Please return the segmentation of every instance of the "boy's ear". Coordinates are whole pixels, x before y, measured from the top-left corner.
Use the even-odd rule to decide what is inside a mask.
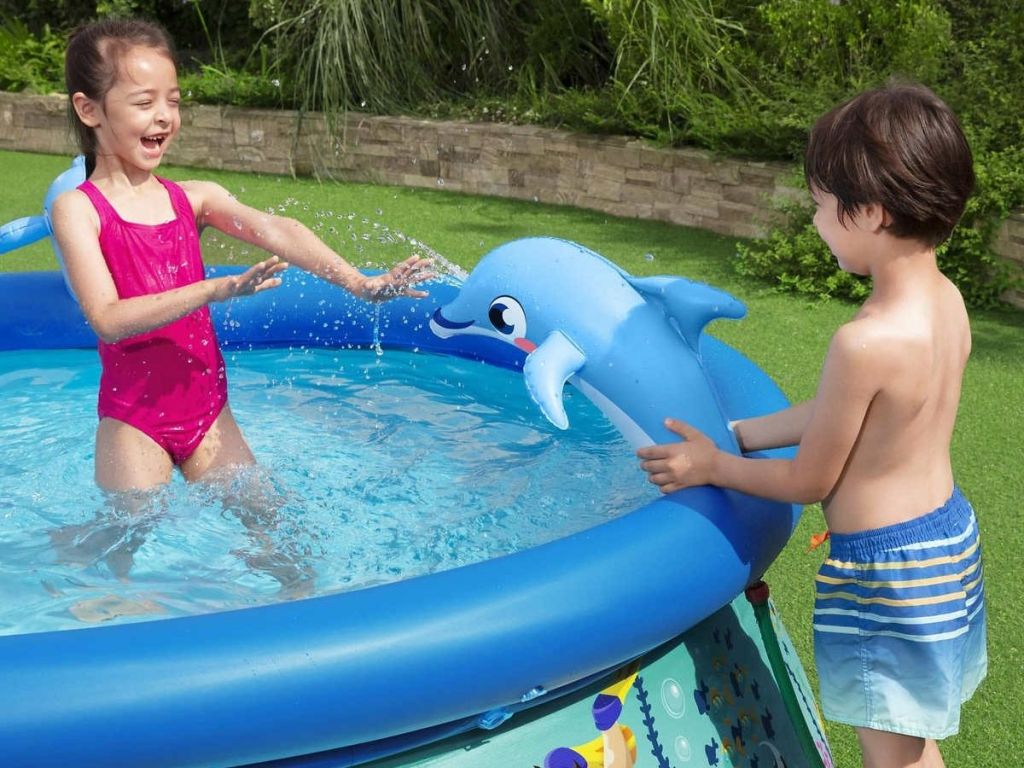
[[[71,96],[72,105],[81,122],[88,127],[94,128],[100,125],[100,111],[95,101],[87,96],[82,92],[77,92]]]
[[[861,216],[861,226],[866,229],[877,232],[885,229],[891,225],[892,220],[888,211],[879,203],[868,203],[861,206],[859,212]]]

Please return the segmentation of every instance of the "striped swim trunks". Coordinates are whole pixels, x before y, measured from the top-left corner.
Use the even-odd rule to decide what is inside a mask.
[[[975,515],[969,503],[957,488],[949,500],[939,509],[907,522],[853,534],[831,534],[830,555],[817,573],[814,618],[814,644],[823,713],[827,719],[851,725],[939,740],[958,731],[961,704],[970,698],[987,672],[985,601],[980,542]]]

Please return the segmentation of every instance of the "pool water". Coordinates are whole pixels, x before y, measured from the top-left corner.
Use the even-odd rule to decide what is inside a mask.
[[[232,408],[261,466],[214,483],[186,484],[181,478],[145,497],[112,502],[93,483],[93,446],[99,366],[95,351],[0,352],[0,435],[0,635],[211,612],[363,587],[427,574],[507,554],[577,532],[634,509],[654,495],[625,441],[589,401],[569,387],[565,402],[572,429],[564,432],[549,425],[529,399],[520,374],[467,360],[408,352],[295,348],[227,353]]]

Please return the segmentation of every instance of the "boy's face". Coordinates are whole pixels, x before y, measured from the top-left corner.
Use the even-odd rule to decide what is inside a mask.
[[[819,235],[829,248],[841,269],[852,274],[865,275],[869,273],[868,258],[877,248],[877,243],[873,237],[875,228],[865,215],[863,209],[858,209],[853,216],[846,216],[844,222],[840,222],[838,214],[838,200],[835,195],[816,188],[812,186],[811,193],[816,207],[813,222]]]

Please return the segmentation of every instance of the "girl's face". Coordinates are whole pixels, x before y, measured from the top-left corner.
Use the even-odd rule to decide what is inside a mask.
[[[128,50],[120,59],[116,81],[96,109],[97,123],[94,127],[98,144],[97,159],[117,157],[123,165],[151,171],[158,166],[171,141],[180,128],[179,102],[180,94],[175,65],[162,50],[137,46]]]

